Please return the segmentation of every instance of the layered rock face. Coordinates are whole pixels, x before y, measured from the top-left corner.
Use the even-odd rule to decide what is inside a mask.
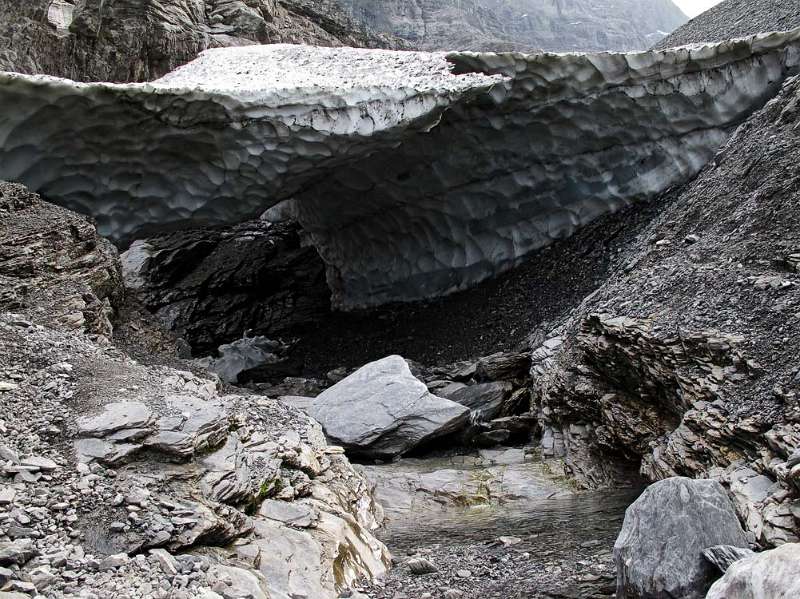
[[[59,76],[85,81],[142,81],[156,78],[191,60],[206,48],[285,42],[332,46],[382,47],[393,48],[403,47],[403,42],[386,35],[375,34],[347,17],[332,0],[112,0],[32,0],[28,1],[4,0],[0,5],[0,70]]]
[[[0,308],[26,312],[48,307],[40,316],[43,322],[100,337],[111,338],[113,330],[110,319],[113,309],[121,304],[124,294],[117,251],[110,242],[100,237],[89,219],[49,204],[20,185],[0,182]]]
[[[0,176],[24,182],[50,199],[98,217],[101,232],[120,240],[190,223],[231,223],[250,217],[284,199],[328,265],[327,277],[335,305],[353,307],[434,296],[460,289],[513,266],[529,253],[604,213],[651,196],[696,174],[726,139],[730,128],[771,97],[797,62],[798,32],[675,51],[585,56],[402,53],[281,46],[228,49],[208,52],[195,62],[149,85],[79,85],[62,80],[3,74],[0,80]],[[113,122],[119,134],[111,141],[99,124]]]
[[[409,41],[415,48],[429,50],[509,51],[530,52],[540,50],[563,52],[574,51],[643,50],[686,21],[686,17],[671,0],[605,0],[600,2],[583,0],[556,0],[552,2],[527,0],[338,0],[350,15],[378,31],[389,32]]]

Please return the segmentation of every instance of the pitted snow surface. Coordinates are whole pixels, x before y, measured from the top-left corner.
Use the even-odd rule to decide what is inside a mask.
[[[338,306],[355,307],[441,295],[464,288],[517,264],[524,256],[602,215],[655,195],[696,175],[727,139],[732,128],[773,96],[800,62],[799,30],[703,46],[628,54],[450,54],[276,45],[212,50],[161,79],[149,84],[79,84],[54,78],[0,74],[0,178],[20,181],[52,200],[97,218],[101,232],[122,242],[178,226],[230,223],[249,218],[284,200],[328,265],[328,281]]]

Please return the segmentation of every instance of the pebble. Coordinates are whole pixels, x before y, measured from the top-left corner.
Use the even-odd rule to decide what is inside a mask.
[[[407,561],[407,565],[412,573],[412,574],[417,575],[431,574],[439,571],[428,559],[422,558],[413,558]]]
[[[16,496],[16,491],[14,488],[6,486],[0,486],[0,505],[6,505],[11,504]]]
[[[511,536],[502,536],[497,539],[502,545],[508,547],[516,545],[522,542],[522,538]]]

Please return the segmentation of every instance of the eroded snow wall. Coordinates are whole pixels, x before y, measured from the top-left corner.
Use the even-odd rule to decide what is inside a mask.
[[[0,178],[19,181],[57,203],[96,217],[102,233],[122,242],[159,230],[189,225],[232,223],[251,217],[285,199],[326,261],[335,302],[345,308],[436,296],[462,289],[514,265],[529,252],[571,232],[600,215],[654,195],[697,174],[726,140],[733,127],[769,99],[800,62],[800,30],[710,45],[628,54],[553,55],[426,53],[278,45],[212,50],[163,78],[149,84],[81,84],[56,78],[0,74]]]

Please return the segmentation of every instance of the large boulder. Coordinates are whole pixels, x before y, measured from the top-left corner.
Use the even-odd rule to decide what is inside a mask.
[[[776,549],[748,557],[732,564],[724,576],[711,587],[706,599],[793,599],[800,596],[800,544],[786,544]]]
[[[747,548],[747,542],[732,505],[723,487],[716,481],[675,477],[652,484],[627,510],[622,530],[614,546],[614,557],[617,568],[617,599],[702,599],[714,580],[718,574],[714,566],[704,558],[703,551],[709,547],[723,545]]]
[[[318,396],[311,406],[309,414],[320,423],[330,440],[343,446],[352,453],[372,457],[392,457],[404,454],[423,443],[440,436],[457,431],[467,423],[470,409],[449,400],[433,395],[421,381],[414,377],[404,359],[395,355],[367,364]]]

